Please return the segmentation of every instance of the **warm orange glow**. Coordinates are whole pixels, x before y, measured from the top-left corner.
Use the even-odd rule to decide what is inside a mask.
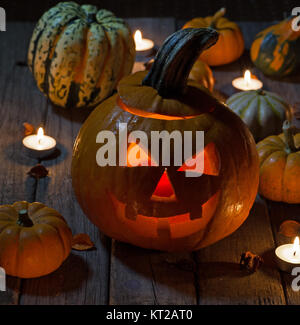
[[[176,199],[175,192],[172,185],[167,173],[167,171],[165,170],[158,183],[152,195],[151,199],[155,201],[167,201],[165,200],[171,201],[175,201]]]
[[[295,256],[299,254],[300,248],[299,241],[299,237],[297,236],[294,241],[293,246],[293,255]]]
[[[127,166],[129,167],[148,166],[158,166],[158,164],[153,160],[149,154],[148,154],[146,148],[145,150],[139,145],[135,143],[131,143],[128,148],[127,162]]]
[[[131,107],[128,106],[124,104],[120,97],[118,97],[117,100],[117,105],[124,110],[134,115],[140,116],[146,118],[150,118],[164,120],[182,120],[194,118],[200,115],[201,114],[196,115],[182,116],[177,116],[165,115],[156,113],[148,112],[144,110]]]
[[[204,153],[204,167],[203,174],[215,176],[219,176],[220,166],[220,162],[219,155],[214,144],[215,143],[209,143],[209,144],[205,146]],[[199,154],[201,153],[197,153],[191,158],[186,161],[178,170],[179,171],[188,171],[186,170],[197,172],[197,170],[194,170],[195,166],[200,166],[200,163],[196,163],[198,159],[202,159],[202,155]],[[192,158],[195,162],[196,161],[194,165],[190,166]]]

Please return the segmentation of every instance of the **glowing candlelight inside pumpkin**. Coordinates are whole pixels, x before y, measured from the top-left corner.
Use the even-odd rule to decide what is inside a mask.
[[[56,147],[56,140],[53,138],[44,134],[44,130],[40,127],[38,130],[37,134],[31,135],[28,136],[23,139],[23,144],[27,152],[31,157],[38,158],[43,158],[52,154]]]
[[[137,52],[144,52],[152,50],[154,46],[154,42],[152,40],[148,39],[144,39],[140,30],[137,30],[134,35],[134,37],[136,49]]]
[[[246,70],[243,77],[237,78],[232,81],[232,85],[236,88],[240,90],[246,91],[253,90],[257,90],[262,88],[263,84],[260,80],[258,80],[256,76],[250,74],[252,73],[248,70]]]
[[[275,251],[278,266],[282,271],[291,272],[292,269],[297,266],[300,266],[300,256],[299,251],[300,253],[299,237],[296,237],[293,244],[286,244],[278,247]]]

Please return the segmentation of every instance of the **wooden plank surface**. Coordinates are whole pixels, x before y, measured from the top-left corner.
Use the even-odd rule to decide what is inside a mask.
[[[278,209],[274,208],[271,202],[267,202],[258,197],[246,222],[238,231],[228,238],[212,246],[197,252],[199,272],[198,276],[199,304],[299,304],[298,294],[291,290],[291,277],[278,271],[274,262],[274,247],[278,245],[277,236],[273,237],[274,226],[273,219],[279,219],[269,215],[269,209],[273,215],[278,213]],[[299,76],[277,81],[264,76],[262,72],[255,68],[249,57],[249,50],[256,34],[270,24],[263,22],[259,23],[241,22],[239,24],[243,32],[246,50],[243,56],[237,61],[229,65],[213,68],[215,80],[215,95],[224,100],[238,91],[230,84],[234,78],[241,76],[246,69],[250,69],[264,84],[264,88],[279,94],[292,104],[297,100],[297,94],[300,90]],[[264,255],[266,262],[264,267],[258,272],[250,276],[242,273],[239,269],[237,264],[241,253],[248,250]],[[282,214],[291,210],[290,206],[284,205],[281,210]],[[293,211],[297,210],[299,216],[299,205],[293,207]],[[180,28],[184,22],[180,21],[176,27]]]
[[[285,295],[285,291],[282,287],[282,278],[274,263],[273,251],[275,246],[267,203],[262,198],[258,197],[246,222],[239,230],[229,237],[212,246],[202,250],[197,253],[199,261],[199,278],[198,282],[199,290],[199,304],[205,304],[283,304],[287,303]],[[212,68],[216,82],[217,96],[220,92],[223,98],[227,98],[238,91],[232,87],[231,83],[234,78],[242,76],[244,71],[248,69],[260,79],[275,92],[280,89],[274,89],[273,83],[258,70],[253,65],[249,57],[249,50],[256,34],[261,30],[265,28],[269,24],[264,22],[254,24],[250,22],[244,22],[239,24],[243,32],[246,50],[243,56],[237,61],[226,66]],[[246,251],[250,251],[263,256],[265,262],[260,271],[250,275],[240,271],[238,265],[240,255]]]
[[[196,304],[196,292],[194,284],[195,280],[193,270],[194,261],[191,254],[178,255],[145,250],[118,242],[113,241],[112,245],[110,287],[110,304]],[[151,38],[157,47],[161,46],[165,38],[175,31],[175,20],[171,18],[156,19],[148,18],[142,19],[127,19],[132,30],[141,29],[145,38]],[[186,268],[181,267],[183,260]]]
[[[96,250],[85,252],[78,252],[72,251],[71,255],[60,269],[48,276],[38,279],[26,280],[23,285],[23,290],[21,300],[22,304],[107,304],[108,288],[109,257],[110,241],[101,235],[98,230],[85,216],[82,212],[77,202],[72,189],[71,172],[72,149],[74,141],[83,122],[90,112],[82,110],[71,110],[65,111],[60,108],[54,108],[49,104],[45,124],[45,129],[47,133],[57,139],[60,154],[56,159],[47,160],[42,162],[49,171],[50,176],[38,181],[36,193],[36,200],[54,208],[60,212],[66,219],[74,234],[79,233],[87,233],[95,244]]]
[[[21,142],[24,135],[23,122],[27,122],[30,115],[30,123],[37,124],[41,121],[45,107],[44,97],[37,90],[28,76],[30,76],[28,69],[18,65],[16,63],[23,60],[26,56],[27,46],[27,41],[31,34],[31,24],[22,23],[10,23],[7,27],[7,32],[0,33],[0,44],[1,48],[0,55],[0,141],[0,181],[1,187],[0,200],[1,204],[11,204],[16,201],[25,200],[32,201],[34,196],[35,186],[35,182],[32,178],[28,177],[27,173],[31,167],[36,161],[25,156],[23,151]],[[17,304],[19,300],[21,280],[13,277],[7,277],[7,292],[0,292],[0,304]]]
[[[282,288],[280,275],[274,264],[270,255],[274,248],[274,241],[266,204],[261,198],[257,197],[256,201],[247,220],[234,234],[211,246],[197,252],[199,270],[198,274],[199,304],[203,305],[207,305],[211,304],[216,305],[224,304],[229,305],[243,304],[248,305],[270,305],[285,304],[285,299],[284,292]],[[258,271],[252,274],[240,269],[239,262],[241,254],[247,250],[264,257],[264,264]]]
[[[281,223],[286,220],[295,220],[300,222],[300,204],[288,204],[280,202],[273,202],[269,201],[268,203],[270,215],[270,218],[272,223],[276,246],[277,246],[293,242],[293,238],[288,238],[278,233]],[[291,285],[294,277],[287,273],[281,272],[283,287],[286,296],[287,304],[292,305],[300,305],[300,297],[299,292],[293,291]]]
[[[48,276],[37,279],[24,280],[8,277],[8,289],[6,293],[0,292],[0,304],[175,304],[179,305],[194,304],[300,304],[299,295],[291,290],[291,277],[278,272],[274,264],[273,252],[275,247],[286,240],[277,234],[278,226],[283,219],[290,218],[300,220],[300,212],[299,205],[288,205],[280,203],[270,203],[258,197],[248,219],[236,233],[214,245],[195,253],[175,254],[146,250],[122,243],[113,241],[100,234],[97,228],[93,226],[83,214],[75,199],[71,185],[70,168],[73,143],[79,129],[88,113],[80,110],[61,110],[48,105],[46,99],[38,90],[28,68],[20,63],[25,62],[28,43],[34,24],[13,23],[8,25],[7,33],[0,33],[0,132],[6,136],[0,137],[0,181],[1,187],[0,204],[12,203],[17,200],[40,201],[60,211],[67,220],[74,233],[87,232],[96,245],[96,250],[85,252],[73,252],[60,269]],[[38,162],[22,155],[21,140],[23,136],[22,122],[28,121],[36,126],[42,123],[45,127],[47,134],[54,136],[58,141],[59,155],[41,162],[50,170],[50,177],[37,181],[27,176],[28,170]],[[245,67],[251,67],[252,72],[262,79],[266,88],[280,94],[293,104],[299,101],[297,97],[300,90],[299,77],[285,79],[279,82],[265,77],[251,65],[247,52],[242,59],[231,65],[213,69],[216,80],[216,90],[226,98],[236,91],[230,86],[233,78],[241,75]],[[163,40],[181,25],[171,18],[157,19],[127,19],[132,29],[142,29],[145,37],[152,38],[158,46],[162,44]],[[238,265],[240,254],[246,250],[250,250],[265,257],[265,265],[257,272],[250,275],[240,270]],[[267,25],[264,24],[242,23],[248,49],[255,34]]]
[[[66,110],[54,107],[50,103],[47,107],[46,119],[42,122],[45,126],[46,133],[57,139],[59,154],[56,158],[43,161],[41,162],[49,171],[49,177],[42,179],[37,182],[37,186],[35,200],[43,203],[56,209],[64,216],[73,232],[73,234],[82,233],[88,234],[96,246],[96,250],[85,252],[78,252],[72,251],[71,255],[59,270],[48,276],[38,279],[28,280],[24,281],[21,300],[21,304],[106,304],[108,295],[110,240],[101,235],[98,230],[85,216],[82,212],[77,202],[72,188],[71,171],[72,150],[75,139],[82,124],[89,114],[90,110]]]

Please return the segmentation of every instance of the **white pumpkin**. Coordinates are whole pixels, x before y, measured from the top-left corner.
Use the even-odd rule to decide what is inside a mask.
[[[286,119],[290,119],[291,113],[291,109],[289,104],[285,102],[283,98],[276,94],[265,90],[249,91],[240,92],[231,96],[226,103],[229,107],[232,110],[241,117],[248,126],[256,141],[258,141],[270,135],[275,135],[281,133],[283,121]]]

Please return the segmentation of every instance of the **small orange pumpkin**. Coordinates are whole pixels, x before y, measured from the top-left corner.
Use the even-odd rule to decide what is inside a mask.
[[[34,278],[49,274],[57,269],[70,254],[72,242],[72,233],[63,217],[55,210],[37,202],[31,203],[24,201],[20,201],[13,204],[0,206],[0,266],[5,269],[6,274],[22,278]]]
[[[204,52],[200,55],[199,59],[205,62],[211,66],[215,66],[224,65],[233,62],[239,58],[244,51],[244,39],[241,31],[238,25],[224,17],[226,10],[225,8],[221,8],[214,16],[209,16],[204,18],[200,17],[192,19],[185,24],[183,28],[207,28],[207,27],[215,29],[219,34],[219,38],[216,44]]]
[[[213,75],[212,71],[208,65],[204,62],[200,60],[197,60],[193,66],[191,71],[189,75],[189,79],[193,80],[202,85],[211,91],[213,91],[215,81]]]
[[[283,134],[276,136],[270,136],[258,143],[257,147],[260,163],[260,174],[259,193],[265,197],[273,201],[280,201],[290,203],[300,203],[300,133],[298,133],[294,136],[289,122],[285,121],[283,125]]]

